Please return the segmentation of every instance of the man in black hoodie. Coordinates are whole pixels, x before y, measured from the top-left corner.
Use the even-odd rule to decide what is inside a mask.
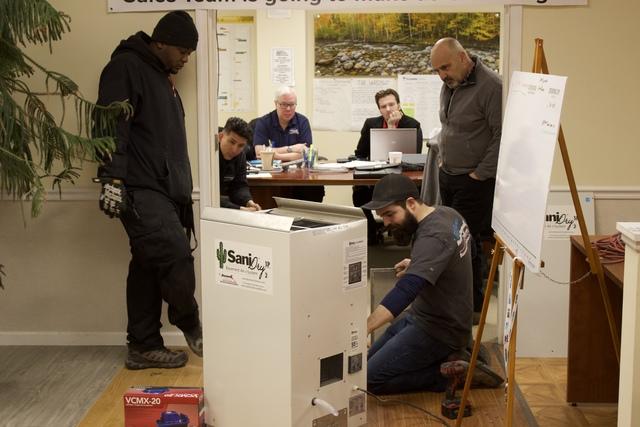
[[[194,297],[195,285],[194,261],[190,243],[194,225],[192,205],[192,178],[187,146],[183,106],[172,77],[180,71],[198,44],[198,32],[192,19],[185,11],[173,11],[161,18],[150,37],[141,31],[121,42],[113,53],[100,78],[98,105],[107,105],[115,101],[127,101],[134,107],[131,117],[121,117],[116,128],[117,148],[98,170],[99,181],[103,184],[99,207],[110,217],[119,217],[128,235],[132,257],[127,280],[128,354],[125,364],[128,369],[177,368],[185,365],[188,359],[187,352],[167,350],[160,333],[162,301],[167,301],[169,322],[182,330],[188,345],[195,354],[202,357],[202,334],[198,305]]]

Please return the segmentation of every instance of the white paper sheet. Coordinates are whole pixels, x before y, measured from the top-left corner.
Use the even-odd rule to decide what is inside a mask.
[[[219,74],[218,105],[220,111],[231,112],[240,112],[253,111],[254,107],[253,80],[253,59],[253,52],[251,45],[253,22],[245,23],[234,23],[218,22],[217,29],[220,73]]]
[[[560,118],[567,77],[519,72],[514,72],[512,76],[503,124],[500,150],[498,162],[492,220],[492,227],[505,243],[524,263],[529,270],[535,273],[539,271],[542,241],[544,232],[546,208],[551,172],[560,124]]]
[[[278,85],[295,86],[294,73],[294,53],[293,48],[281,47],[276,47],[271,49],[271,79],[274,84]]]
[[[439,116],[439,96],[443,84],[440,78],[436,75],[398,75],[398,91],[400,96],[402,109],[406,114],[414,118],[420,122],[424,138],[427,137],[434,128],[441,127]]]

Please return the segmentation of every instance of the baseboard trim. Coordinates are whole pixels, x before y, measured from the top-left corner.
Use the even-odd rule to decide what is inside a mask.
[[[126,333],[122,332],[0,332],[0,346],[11,346],[15,345],[24,346],[111,346],[126,345]],[[182,333],[177,331],[161,333],[166,346],[186,346],[186,342]]]

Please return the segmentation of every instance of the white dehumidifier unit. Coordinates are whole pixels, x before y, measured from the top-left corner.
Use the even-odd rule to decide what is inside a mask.
[[[366,223],[360,209],[277,198],[278,208],[258,213],[208,207],[201,218],[202,306],[204,349],[203,372],[208,425],[219,427],[352,427],[366,424],[366,395],[355,388],[366,389],[366,321],[368,304]]]

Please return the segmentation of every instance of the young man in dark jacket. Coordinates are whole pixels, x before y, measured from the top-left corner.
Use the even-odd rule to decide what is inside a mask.
[[[116,128],[117,148],[98,170],[99,179],[103,186],[99,206],[109,217],[119,217],[128,235],[132,257],[127,280],[128,354],[125,364],[128,369],[163,368],[177,368],[185,365],[188,359],[187,352],[167,350],[160,333],[162,301],[167,301],[169,322],[182,330],[188,345],[195,354],[202,356],[202,333],[197,302],[194,297],[195,275],[190,239],[193,232],[192,187],[191,169],[188,155],[183,106],[172,77],[180,71],[197,45],[198,35],[193,19],[185,11],[173,11],[161,18],[150,37],[141,31],[120,43],[100,76],[98,105],[107,105],[114,101],[127,101],[134,107],[131,117],[121,117]]]
[[[224,127],[219,134],[220,147],[219,156],[220,207],[235,209],[254,211],[261,210],[261,207],[253,201],[246,178],[246,147],[251,138],[251,131],[249,125],[242,119],[235,117],[231,117],[227,121]]]

